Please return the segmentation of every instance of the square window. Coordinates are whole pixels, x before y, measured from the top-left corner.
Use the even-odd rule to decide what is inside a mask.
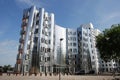
[[[76,46],[76,43],[73,43],[73,46]]]

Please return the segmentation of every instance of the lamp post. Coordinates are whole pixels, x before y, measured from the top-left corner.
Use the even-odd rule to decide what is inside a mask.
[[[61,42],[63,39],[64,38],[60,38],[60,54],[59,63],[60,61],[59,66],[59,80],[61,80],[61,76],[60,72],[61,68]]]

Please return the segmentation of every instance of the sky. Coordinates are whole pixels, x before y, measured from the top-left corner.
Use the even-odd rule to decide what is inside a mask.
[[[13,67],[16,61],[16,57],[18,52],[18,48],[20,35],[21,25],[22,21],[23,9],[28,8],[33,5],[35,5],[39,8],[45,8],[46,11],[50,13],[54,13],[55,15],[55,22],[56,24],[67,28],[71,28],[75,29],[81,25],[82,24],[86,24],[91,22],[94,26],[94,28],[99,29],[102,31],[107,28],[110,28],[111,25],[120,23],[120,0],[0,0],[0,66],[11,64]]]

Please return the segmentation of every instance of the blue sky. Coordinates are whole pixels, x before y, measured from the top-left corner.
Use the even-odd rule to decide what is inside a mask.
[[[0,0],[0,65],[10,64],[14,66],[16,60],[17,50],[19,42],[20,35],[21,23],[23,11],[23,9],[28,8],[32,5],[36,5],[37,7],[41,7],[45,8],[45,10],[51,13],[54,13],[55,15],[55,20],[56,24],[57,24],[64,27],[75,28],[79,27],[82,23],[83,24],[91,22],[93,23],[94,27],[100,29],[101,31],[105,29],[106,28],[110,28],[111,25],[114,24],[120,23],[120,0]]]

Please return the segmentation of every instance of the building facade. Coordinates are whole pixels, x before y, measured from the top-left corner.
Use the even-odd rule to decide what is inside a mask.
[[[78,30],[78,43],[79,41],[78,45],[78,49],[79,47],[78,51],[81,57],[80,56],[81,61],[81,65],[82,63],[81,68],[83,71],[84,69],[87,74],[90,70],[94,70],[97,74],[98,73],[99,65],[99,56],[97,55],[99,55],[97,50],[96,49],[95,44],[96,46],[95,41],[96,43],[95,39],[97,38],[94,38],[101,32],[98,30],[94,29],[92,23],[88,23],[90,24],[84,24],[80,26],[77,30]],[[98,34],[96,34],[97,32]]]
[[[42,73],[48,74],[57,73],[58,73],[60,69],[62,72],[66,72],[72,74],[76,73],[77,71],[84,70],[86,74],[87,73],[92,70],[93,70],[97,73],[101,70],[108,71],[105,66],[104,62],[100,59],[100,56],[98,51],[96,47],[95,48],[96,42],[96,36],[101,33],[98,29],[94,29],[92,23],[82,25],[76,29],[73,29],[65,28],[55,24],[55,18],[53,13],[50,13],[46,12],[44,8],[38,8],[34,6],[33,7],[26,9],[23,12],[23,16],[22,21],[20,34],[21,36],[19,42],[20,42],[18,50],[17,58],[15,68],[17,73]],[[116,66],[118,66],[118,64],[115,64],[115,66],[108,69],[114,68]],[[114,64],[112,61],[111,65]]]
[[[25,73],[28,72],[32,73],[43,72],[48,73],[48,72],[52,73],[53,69],[52,64],[53,66],[54,48],[55,43],[54,31],[54,15],[53,13],[49,14],[46,12],[45,12],[44,8],[37,9],[35,6],[32,7],[28,9],[25,9],[23,13],[23,17],[22,22],[23,20],[21,27],[22,27],[21,34],[19,50],[18,52],[16,65],[17,71],[21,73],[21,72]]]
[[[77,57],[78,53],[78,47],[77,34],[77,30],[71,29],[67,28],[69,29],[66,29],[66,44],[67,42],[66,49],[67,50],[66,57],[66,63],[68,67],[68,71],[71,73],[74,73],[79,70],[77,69],[79,68],[77,64],[79,63],[78,60],[78,55]]]

